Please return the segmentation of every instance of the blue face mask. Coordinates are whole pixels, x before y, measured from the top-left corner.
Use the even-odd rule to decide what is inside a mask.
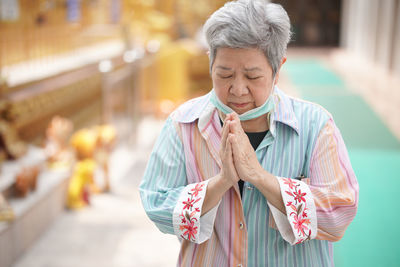
[[[269,112],[274,109],[275,105],[273,99],[273,89],[270,95],[263,105],[248,111],[244,113],[239,115],[240,122],[241,121],[245,121],[253,119],[265,114]],[[213,90],[212,88],[210,101],[217,109],[226,114],[228,114],[234,112],[232,109],[223,103],[222,102],[215,93],[214,88]]]

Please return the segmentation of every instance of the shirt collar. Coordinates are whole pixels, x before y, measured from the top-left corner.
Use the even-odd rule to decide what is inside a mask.
[[[192,99],[186,102],[176,109],[171,115],[173,119],[180,123],[191,123],[200,118],[204,117],[208,112],[204,110],[211,104],[210,99],[210,92],[206,94],[206,95]]]
[[[271,121],[272,122],[276,121],[284,124],[290,127],[295,130],[298,135],[299,133],[299,126],[297,118],[293,108],[292,98],[287,95],[276,86],[275,85],[274,94],[275,108]]]
[[[173,114],[174,118],[177,122],[185,123],[189,123],[193,122],[199,118],[199,130],[202,132],[209,123],[213,116],[215,109],[216,109],[210,101],[210,92],[202,97],[200,97],[190,100],[177,109]],[[270,127],[271,131],[275,131],[275,122],[279,122],[288,126],[295,130],[297,134],[299,134],[298,121],[296,117],[293,109],[292,102],[291,98],[284,93],[276,86],[275,86],[273,94],[275,105],[275,109],[271,117],[270,116],[271,123]]]

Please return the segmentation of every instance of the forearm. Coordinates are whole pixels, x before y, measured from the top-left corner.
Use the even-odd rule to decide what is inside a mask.
[[[271,174],[263,169],[261,169],[255,173],[255,177],[250,181],[266,198],[273,206],[279,210],[284,214],[286,214],[286,210],[284,205],[279,183],[277,179]]]
[[[220,201],[227,190],[229,190],[232,186],[232,184],[231,184],[222,178],[221,174],[218,174],[210,179],[208,185],[207,184],[207,189],[202,209],[202,213],[201,215],[205,214],[217,205],[219,201]]]

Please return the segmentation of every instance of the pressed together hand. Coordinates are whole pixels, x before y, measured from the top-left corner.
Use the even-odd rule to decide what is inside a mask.
[[[206,213],[218,203],[227,190],[236,184],[240,180],[247,181],[254,185],[265,197],[268,197],[269,202],[285,214],[286,212],[280,192],[279,184],[273,175],[263,169],[258,160],[255,152],[247,136],[242,127],[238,116],[235,112],[227,115],[225,119],[222,131],[220,155],[222,163],[221,171],[218,175],[210,179],[202,210],[202,214]]]
[[[234,135],[230,131],[230,123],[231,121],[228,116],[227,116],[223,125],[221,143],[220,155],[222,163],[221,173],[221,177],[228,186],[230,187],[239,181],[239,177],[236,169],[234,165],[233,152],[231,143],[233,142]]]
[[[221,174],[225,180],[232,182],[232,185],[240,179],[244,181],[254,182],[264,170],[259,163],[254,150],[248,138],[241,125],[238,115],[235,113],[231,113],[226,116],[222,132],[222,139],[220,155],[222,160],[222,167]]]

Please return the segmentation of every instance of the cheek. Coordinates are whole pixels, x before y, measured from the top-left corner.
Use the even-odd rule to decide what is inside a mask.
[[[268,87],[264,86],[260,86],[262,87],[255,88],[255,90],[252,90],[252,95],[255,101],[255,103],[257,107],[260,106],[265,103],[265,102],[269,96],[271,92],[271,91]]]
[[[228,90],[226,90],[216,87],[214,87],[215,92],[217,96],[220,100],[222,102],[225,104],[227,104],[228,94]]]
[[[223,88],[229,88],[229,84],[228,80],[230,79],[226,79],[214,78],[213,81],[214,88],[218,88],[217,87],[222,89]]]
[[[263,95],[263,96],[256,97],[255,100],[256,98],[255,103],[256,107],[258,107],[264,104],[267,99],[267,97]]]
[[[216,94],[221,101],[225,104],[227,104],[228,95],[229,89],[229,84],[227,81],[219,79],[213,79],[213,86]]]

